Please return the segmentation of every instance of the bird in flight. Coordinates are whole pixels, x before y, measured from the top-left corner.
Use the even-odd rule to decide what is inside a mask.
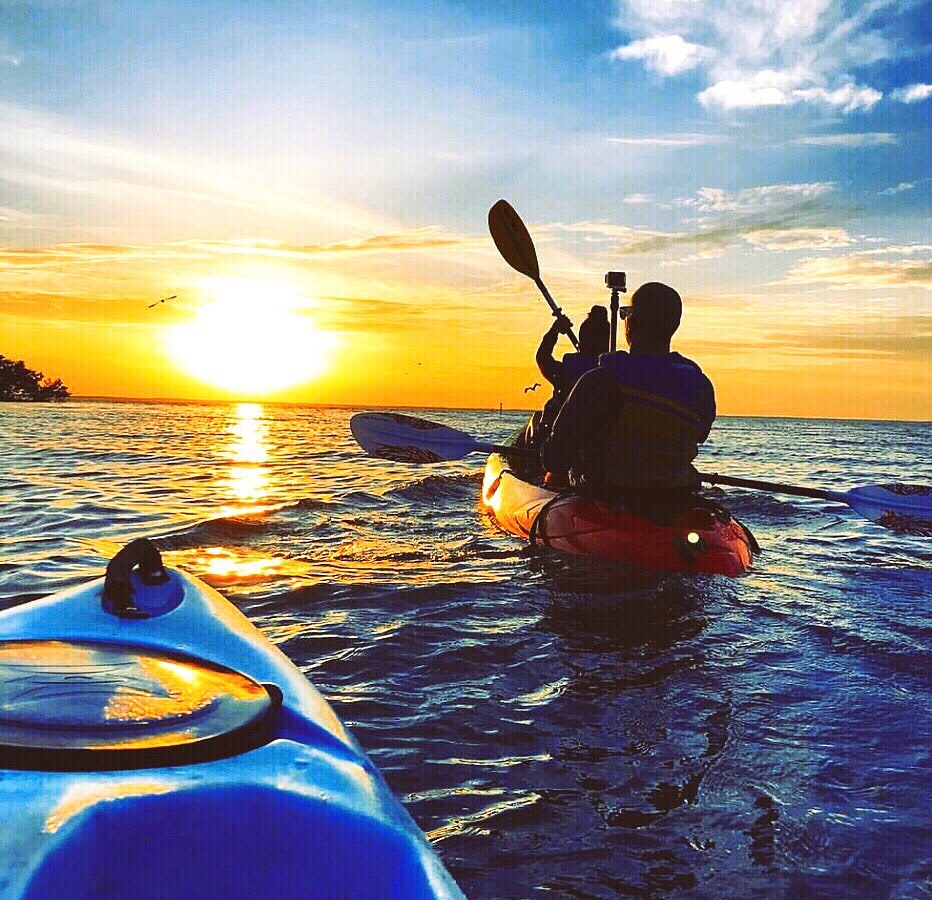
[[[168,300],[174,299],[179,295],[172,295],[161,299],[147,306],[147,309],[151,309],[160,304],[160,303],[164,303]]]
[[[536,391],[536,390],[540,385],[540,383],[536,382],[531,386],[523,388],[525,393],[530,392]]]

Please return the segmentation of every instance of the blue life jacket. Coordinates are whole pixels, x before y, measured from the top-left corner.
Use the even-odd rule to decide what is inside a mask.
[[[617,487],[665,488],[695,487],[698,478],[691,464],[698,452],[698,445],[705,441],[715,417],[714,387],[697,364],[675,352],[662,355],[633,355],[624,351],[601,355],[599,366],[609,373],[618,390],[618,417],[609,426],[602,464],[601,480]]]
[[[565,353],[562,359],[562,364],[565,382],[564,394],[568,395],[579,379],[588,372],[597,367],[598,361],[589,355],[579,352]]]

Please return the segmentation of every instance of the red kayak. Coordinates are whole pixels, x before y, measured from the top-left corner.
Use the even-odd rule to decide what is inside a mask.
[[[601,502],[589,497],[556,492],[521,480],[510,468],[506,457],[496,453],[488,458],[480,499],[502,528],[537,545],[568,553],[658,570],[719,574],[734,576],[745,574],[752,562],[752,540],[741,524],[721,508],[699,501],[693,506],[666,512],[648,519],[626,510],[617,503]]]

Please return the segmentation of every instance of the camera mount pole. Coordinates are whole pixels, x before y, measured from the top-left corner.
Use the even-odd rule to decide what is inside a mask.
[[[626,273],[622,271],[612,271],[605,274],[605,285],[611,290],[610,321],[610,352],[614,353],[617,349],[617,327],[619,315],[619,292],[626,292]]]
[[[619,306],[619,292],[618,288],[612,288],[610,308],[611,316],[610,351],[614,353],[617,348],[617,330]]]

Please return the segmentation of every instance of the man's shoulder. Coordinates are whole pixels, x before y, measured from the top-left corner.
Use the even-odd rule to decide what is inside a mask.
[[[574,405],[585,404],[589,405],[597,398],[605,396],[606,391],[615,383],[607,370],[596,367],[585,373],[577,380],[566,402]]]
[[[598,365],[581,375],[577,382],[577,387],[582,386],[591,389],[612,382],[610,372],[605,368]]]
[[[702,370],[698,363],[691,359],[673,350],[670,354],[671,363],[676,366],[680,366],[685,368],[689,368],[702,373]]]

